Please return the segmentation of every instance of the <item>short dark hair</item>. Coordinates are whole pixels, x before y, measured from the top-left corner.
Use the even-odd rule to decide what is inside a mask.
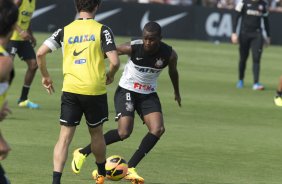
[[[146,23],[143,30],[145,30],[149,32],[157,32],[158,35],[161,36],[161,27],[157,22],[151,21],[147,23]]]
[[[0,0],[0,36],[5,36],[10,32],[17,21],[18,17],[18,7],[10,0]]]
[[[93,11],[95,7],[100,5],[101,0],[75,0],[76,8],[78,12],[84,11],[87,12],[91,12]]]

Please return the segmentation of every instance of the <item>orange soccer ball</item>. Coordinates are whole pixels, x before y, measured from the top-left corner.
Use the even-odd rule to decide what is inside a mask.
[[[108,156],[105,167],[106,169],[106,177],[111,180],[117,181],[121,179],[126,176],[128,168],[128,165],[124,158],[118,155],[114,155],[109,157]]]

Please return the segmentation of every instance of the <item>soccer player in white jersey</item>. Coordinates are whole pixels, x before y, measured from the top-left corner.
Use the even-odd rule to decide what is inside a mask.
[[[150,22],[145,25],[143,32],[142,39],[135,39],[130,42],[121,45],[116,48],[120,55],[125,54],[130,57],[125,67],[114,97],[116,113],[116,120],[118,123],[118,128],[111,130],[104,134],[106,145],[123,140],[129,137],[133,130],[134,122],[134,115],[135,110],[148,128],[148,133],[145,135],[138,148],[128,162],[129,169],[125,179],[129,180],[134,184],[140,184],[144,183],[144,179],[138,175],[135,168],[144,157],[156,144],[165,131],[164,123],[160,101],[156,91],[157,89],[157,79],[163,69],[168,66],[170,79],[173,84],[175,99],[180,107],[181,105],[181,98],[179,90],[179,79],[177,67],[177,63],[178,57],[175,51],[168,45],[161,41],[161,28],[159,24],[155,22]],[[85,159],[91,152],[91,147],[89,145],[84,148],[75,150],[72,162],[72,169],[75,173],[79,173]],[[97,170],[94,170],[92,174],[95,176]]]

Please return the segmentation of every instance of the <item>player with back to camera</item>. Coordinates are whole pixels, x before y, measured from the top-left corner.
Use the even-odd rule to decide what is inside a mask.
[[[103,135],[103,123],[108,120],[108,107],[106,85],[113,82],[115,74],[119,67],[119,59],[114,40],[113,33],[107,26],[99,23],[93,19],[101,1],[99,0],[75,0],[76,9],[79,15],[79,18],[61,29],[59,29],[48,39],[42,44],[37,53],[37,60],[42,76],[42,84],[49,93],[54,93],[53,82],[46,68],[46,54],[59,48],[62,47],[63,51],[63,73],[64,77],[61,101],[61,114],[60,119],[61,129],[59,138],[54,148],[54,153],[53,162],[54,166],[53,171],[53,184],[60,184],[63,170],[68,154],[68,149],[74,135],[76,128],[80,123],[81,119],[84,114],[91,138],[91,150],[95,157],[98,170],[95,176],[96,184],[103,184],[106,173],[105,169],[106,157],[106,147]],[[104,54],[108,57],[110,63],[108,72],[106,72],[106,68],[104,60]]]
[[[0,121],[3,121],[6,117],[11,111],[8,106],[6,98],[11,78],[10,74],[12,70],[13,65],[12,60],[9,56],[8,52],[4,48],[10,37],[13,29],[17,20],[18,14],[18,9],[11,0],[0,0]],[[3,136],[0,130],[0,160],[4,160],[8,155],[11,149]],[[7,177],[3,168],[0,163],[0,184],[10,184],[8,177]]]
[[[27,65],[27,69],[24,78],[24,83],[21,92],[21,94],[18,100],[18,105],[19,107],[35,109],[39,108],[39,105],[29,100],[28,97],[31,85],[35,76],[38,67],[36,60],[36,56],[33,46],[34,48],[36,44],[36,40],[32,33],[30,26],[32,15],[35,9],[36,0],[13,0],[16,5],[18,6],[19,10],[19,14],[17,23],[13,33],[11,39],[6,47],[11,56],[13,60],[17,54],[21,60],[25,61]],[[14,74],[14,68],[13,71]]]
[[[244,80],[245,74],[246,64],[249,54],[250,48],[252,52],[253,66],[252,68],[253,72],[253,85],[252,90],[264,90],[264,86],[259,82],[260,69],[261,55],[263,51],[263,47],[264,41],[262,28],[261,24],[262,20],[263,20],[267,38],[266,37],[265,41],[268,46],[270,43],[270,34],[268,14],[269,14],[268,8],[268,4],[266,0],[241,0],[236,6],[235,10],[236,10],[235,20],[233,26],[233,32],[231,38],[232,43],[239,43],[239,51],[240,55],[239,66],[239,80],[237,83],[237,88],[244,88]],[[238,21],[240,17],[242,17],[240,26],[239,37],[237,36],[236,29],[239,21]]]
[[[114,100],[116,112],[116,119],[118,122],[118,128],[111,130],[104,134],[106,146],[115,142],[122,141],[129,137],[133,130],[134,122],[134,113],[137,112],[147,127],[149,132],[145,135],[138,148],[128,162],[128,172],[125,178],[135,184],[140,184],[144,183],[144,179],[138,175],[135,168],[138,164],[149,152],[156,144],[165,131],[163,116],[160,101],[156,91],[157,89],[157,80],[162,70],[168,65],[168,69],[170,78],[173,85],[175,98],[179,106],[181,106],[181,99],[179,89],[179,77],[177,67],[178,56],[172,47],[161,41],[161,28],[159,24],[155,22],[148,22],[144,27],[142,35],[142,39],[134,39],[130,42],[117,46],[118,53],[121,55],[125,54],[130,57],[126,64],[118,86],[116,90]],[[73,154],[72,169],[74,173],[79,173],[82,166],[86,158],[91,152],[91,146],[89,145],[82,149],[80,148],[75,150]],[[95,177],[96,170],[92,173]]]

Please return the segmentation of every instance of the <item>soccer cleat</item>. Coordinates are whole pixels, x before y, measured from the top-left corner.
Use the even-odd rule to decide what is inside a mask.
[[[26,99],[28,100],[20,101],[18,103],[19,108],[20,107],[24,107],[32,109],[38,109],[39,107],[39,105],[35,103],[30,101],[31,100]]]
[[[132,167],[133,168],[128,168],[128,171],[125,177],[123,178],[126,180],[130,180],[132,184],[144,184],[144,179],[140,176],[137,174],[136,169]]]
[[[264,90],[265,89],[263,85],[259,83],[256,83],[254,84],[252,89],[255,90]]]
[[[276,106],[282,107],[282,98],[280,96],[276,96],[274,99],[274,102]]]
[[[86,156],[79,152],[80,149],[81,149],[83,148],[79,148],[77,149],[73,152],[73,157],[71,165],[72,169],[72,171],[76,174],[78,174],[79,173],[84,162],[85,162]]]
[[[239,80],[237,83],[236,87],[240,89],[244,87],[244,83],[243,80]]]
[[[104,184],[105,176],[101,175],[98,174],[98,170],[94,170],[92,173],[92,177],[96,182],[96,184]]]

